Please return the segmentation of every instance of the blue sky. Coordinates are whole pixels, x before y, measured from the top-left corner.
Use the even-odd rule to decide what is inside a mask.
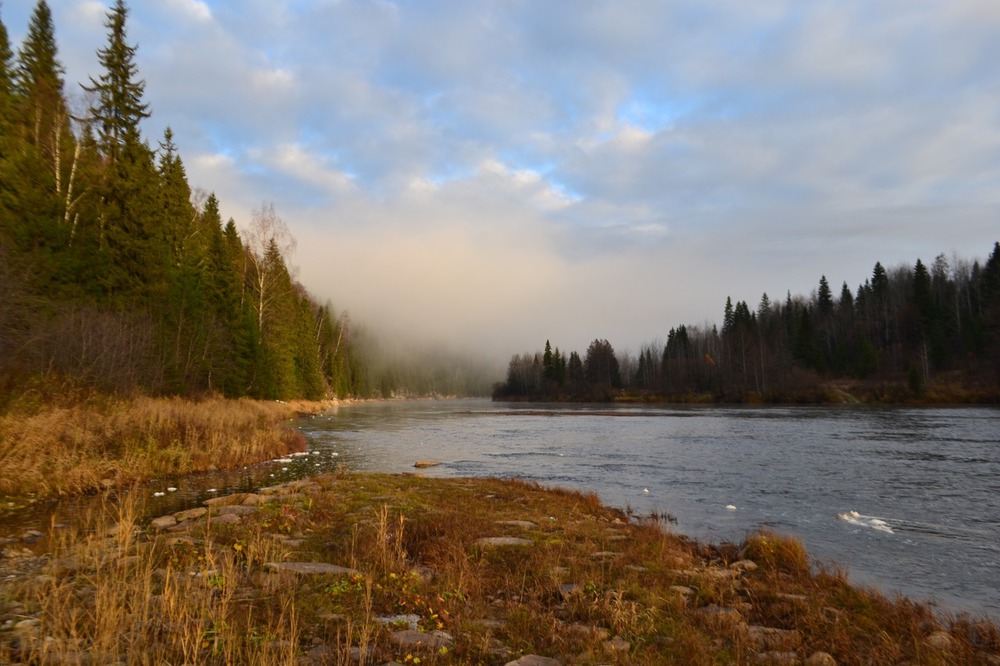
[[[308,289],[359,319],[421,337],[478,347],[500,357],[541,347],[547,337],[563,349],[583,351],[596,336],[633,351],[677,325],[719,321],[726,296],[756,304],[765,290],[773,299],[814,290],[822,273],[837,287],[862,283],[877,260],[889,266],[936,257],[984,258],[1000,235],[1000,6],[995,0],[547,0],[376,0],[160,0],[132,3],[129,28],[153,113],[144,129],[151,144],[171,125],[193,186],[217,192],[225,214],[244,226],[263,202],[272,202],[300,242],[292,260]],[[82,104],[77,83],[98,74],[95,51],[105,41],[104,16],[110,1],[50,0],[69,94]],[[15,44],[22,38],[34,1],[4,0],[0,14]]]

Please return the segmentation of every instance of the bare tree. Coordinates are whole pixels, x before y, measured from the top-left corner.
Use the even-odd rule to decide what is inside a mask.
[[[286,224],[276,213],[273,203],[263,203],[260,209],[254,209],[250,227],[245,236],[245,245],[246,255],[251,264],[250,279],[259,330],[263,331],[266,316],[275,300],[284,295],[277,289],[282,277],[281,270],[288,271],[287,260],[297,245]]]

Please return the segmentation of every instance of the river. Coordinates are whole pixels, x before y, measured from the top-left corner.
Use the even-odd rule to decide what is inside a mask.
[[[943,611],[963,611],[1000,618],[1000,410],[990,408],[803,407],[709,407],[509,404],[480,401],[432,401],[350,405],[298,422],[315,453],[291,464],[321,468],[336,462],[358,471],[411,472],[416,460],[437,460],[444,464],[424,471],[428,476],[483,476],[516,477],[597,492],[605,503],[643,513],[665,511],[677,519],[674,530],[700,539],[738,541],[760,527],[800,537],[815,559],[845,567],[853,582],[935,603]]]

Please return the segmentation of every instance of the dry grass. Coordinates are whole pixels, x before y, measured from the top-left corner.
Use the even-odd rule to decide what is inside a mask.
[[[118,399],[94,396],[67,404],[49,402],[40,407],[26,400],[10,408],[0,419],[0,496],[43,496],[81,493],[107,487],[121,487],[150,478],[246,465],[306,447],[302,435],[280,425],[297,413],[292,406],[281,403],[246,400],[210,399],[195,401],[172,398],[152,398]]]
[[[769,533],[753,535],[740,545],[705,545],[671,534],[656,517],[639,521],[599,504],[593,496],[513,481],[425,478],[387,475],[340,475],[293,487],[231,525],[209,515],[170,535],[132,530],[135,511],[127,507],[111,519],[120,526],[113,533],[99,525],[60,540],[46,575],[20,582],[13,597],[24,606],[18,617],[38,618],[40,625],[16,641],[0,631],[0,662],[84,663],[83,654],[93,663],[285,664],[504,664],[526,653],[557,657],[565,664],[724,664],[801,663],[823,651],[840,664],[1000,664],[1000,633],[994,624],[966,617],[939,618],[926,606],[852,587],[840,571],[815,571],[799,541]],[[396,627],[385,617],[407,615],[423,632],[446,631],[453,639],[446,648],[401,647],[391,640]],[[286,560],[325,562],[354,568],[354,574],[305,576],[267,572],[263,563]],[[531,546],[487,546],[477,540],[500,535],[530,539]]]

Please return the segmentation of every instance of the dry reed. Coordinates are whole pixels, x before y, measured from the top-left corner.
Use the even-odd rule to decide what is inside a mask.
[[[73,404],[10,410],[0,417],[0,484],[0,496],[45,496],[81,493],[107,487],[121,487],[167,474],[175,475],[241,466],[305,448],[301,434],[280,425],[297,413],[287,404],[248,400],[156,398],[141,397],[133,399],[93,399]]]

